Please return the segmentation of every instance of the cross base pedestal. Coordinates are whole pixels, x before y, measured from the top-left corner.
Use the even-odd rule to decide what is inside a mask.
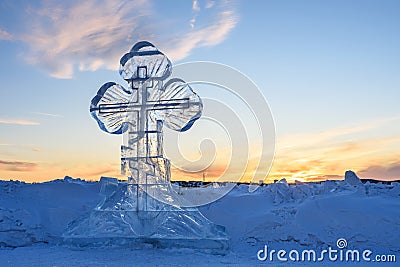
[[[213,223],[203,216],[197,208],[184,208],[166,203],[160,199],[156,199],[146,192],[142,193],[148,204],[148,211],[137,210],[136,185],[119,183],[118,188],[112,195],[108,197],[87,215],[70,223],[67,230],[63,236],[65,244],[77,247],[90,247],[109,246],[139,248],[149,247],[162,248],[189,248],[207,250],[219,254],[225,254],[229,247],[229,240],[223,227]],[[174,196],[175,202],[179,197],[168,183],[162,190],[169,196]]]

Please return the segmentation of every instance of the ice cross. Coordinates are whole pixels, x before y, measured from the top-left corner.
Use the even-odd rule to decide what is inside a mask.
[[[130,84],[129,90],[113,82],[108,82],[101,87],[91,102],[90,111],[101,129],[112,134],[125,134],[125,142],[121,147],[121,171],[123,175],[129,167],[130,175],[128,179],[130,184],[135,185],[137,199],[135,208],[139,211],[145,211],[156,209],[148,199],[148,195],[155,196],[162,187],[170,182],[170,173],[169,160],[163,157],[162,134],[163,125],[178,131],[188,130],[201,115],[202,109],[202,102],[198,95],[194,93],[190,86],[180,79],[173,78],[164,83],[171,73],[171,61],[152,44],[148,42],[139,42],[133,46],[130,52],[121,57],[119,74]]]

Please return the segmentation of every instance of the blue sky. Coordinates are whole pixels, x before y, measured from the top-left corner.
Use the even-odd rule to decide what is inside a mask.
[[[269,179],[288,177],[305,180],[338,178],[348,169],[354,169],[363,177],[390,179],[400,179],[400,108],[398,104],[400,97],[400,16],[400,1],[377,1],[214,1],[88,1],[1,1],[0,6],[0,69],[2,77],[0,97],[0,179],[48,180],[66,175],[95,179],[102,175],[117,176],[119,167],[119,148],[121,137],[108,135],[100,131],[88,112],[89,102],[101,85],[109,80],[124,83],[117,71],[120,57],[138,40],[151,40],[176,63],[195,61],[214,61],[229,65],[243,72],[256,83],[268,101],[275,119],[277,143],[276,156]],[[174,173],[176,178],[184,174]]]

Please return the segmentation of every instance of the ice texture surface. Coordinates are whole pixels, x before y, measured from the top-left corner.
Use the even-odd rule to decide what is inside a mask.
[[[155,79],[164,80],[170,75],[172,65],[169,59],[152,44],[146,41],[141,41],[143,42],[139,42],[132,47],[131,51],[123,56],[120,61],[120,67],[119,72],[123,79],[130,81],[145,80],[149,78]]]
[[[128,106],[129,102],[132,101],[133,92],[125,89],[120,85],[113,82],[108,82],[101,87],[94,98],[91,100],[90,110],[92,117],[96,119],[100,128],[104,131],[110,133],[116,134],[120,134],[124,132],[127,128],[126,121],[126,113]],[[115,112],[116,109],[119,112]]]

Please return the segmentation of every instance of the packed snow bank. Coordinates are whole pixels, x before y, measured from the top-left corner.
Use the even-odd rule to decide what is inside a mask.
[[[347,173],[345,181],[330,181],[300,185],[288,185],[284,183],[277,183],[261,187],[254,194],[246,193],[247,185],[241,185],[223,199],[207,207],[203,207],[203,213],[218,224],[225,225],[231,235],[233,247],[242,250],[244,243],[257,246],[264,244],[299,245],[305,247],[321,248],[328,245],[334,246],[338,238],[345,238],[348,242],[350,247],[372,248],[376,250],[400,252],[400,183],[395,183],[388,185],[356,182],[353,178],[359,178],[353,173]],[[353,175],[349,182],[348,175]]]
[[[347,172],[344,181],[328,181],[320,183],[289,185],[283,182],[263,186],[251,194],[247,185],[236,186],[230,193],[216,202],[200,207],[201,212],[215,223],[225,226],[231,240],[231,251],[230,262],[251,260],[257,264],[256,252],[266,245],[278,249],[291,247],[312,248],[320,249],[329,246],[335,247],[337,239],[346,238],[349,248],[370,249],[376,252],[400,254],[400,183],[384,184],[367,182],[363,184],[353,172]],[[28,184],[12,181],[8,182],[0,181],[0,247],[8,248],[24,247],[39,243],[46,243],[50,246],[60,244],[63,231],[72,220],[88,212],[101,201],[101,184],[96,182],[88,182],[68,178],[40,184]],[[213,188],[192,188],[183,190],[180,194],[195,194],[196,190],[210,190],[211,195]]]
[[[13,247],[28,246],[37,243],[48,243],[55,244],[59,242],[62,233],[71,219],[80,216],[89,211],[100,201],[101,197],[99,194],[100,187],[100,183],[90,183],[77,179],[72,179],[68,177],[63,180],[57,180],[50,182],[38,184],[28,184],[15,181],[0,181],[0,247]]]

